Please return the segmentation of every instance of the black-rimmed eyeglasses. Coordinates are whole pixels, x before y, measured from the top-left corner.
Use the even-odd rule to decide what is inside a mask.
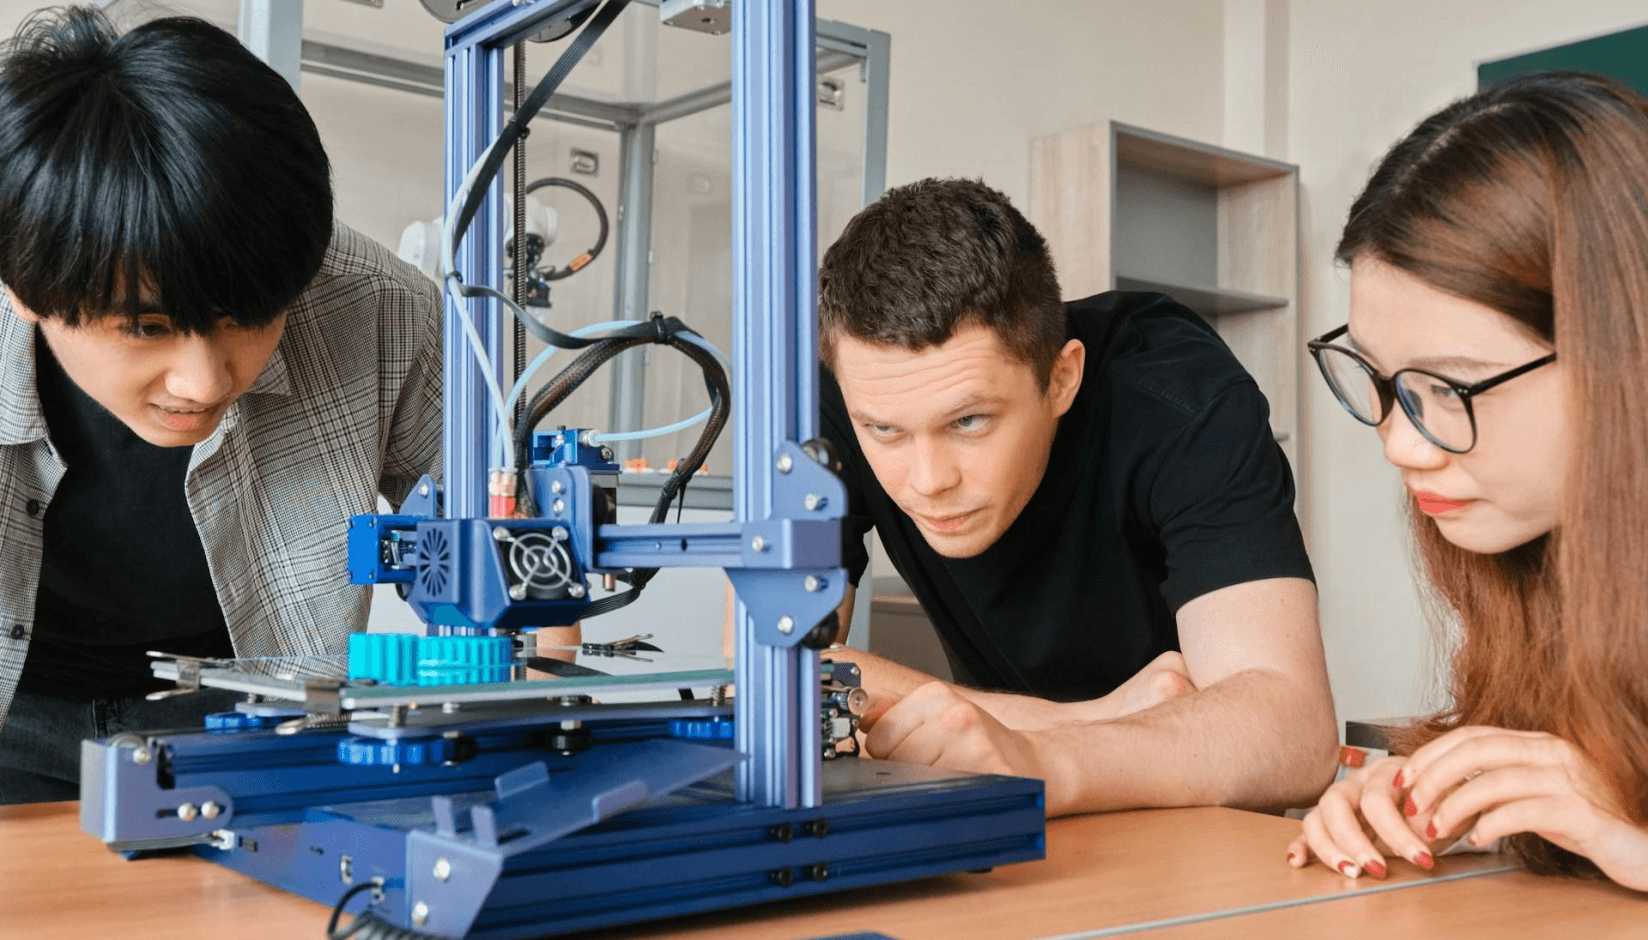
[[[1465,383],[1419,368],[1401,369],[1386,378],[1356,351],[1333,343],[1348,332],[1347,324],[1308,342],[1307,346],[1337,399],[1356,419],[1369,426],[1378,426],[1388,415],[1393,401],[1399,404],[1416,429],[1430,442],[1451,453],[1464,454],[1474,447],[1477,432],[1472,399],[1490,389],[1557,360],[1554,353],[1475,383]]]

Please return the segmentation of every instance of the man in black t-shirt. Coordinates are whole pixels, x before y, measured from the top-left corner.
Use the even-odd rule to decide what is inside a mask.
[[[1336,738],[1309,564],[1292,508],[1294,489],[1286,459],[1270,434],[1266,399],[1209,325],[1161,294],[1111,293],[1063,305],[1045,241],[1000,193],[971,180],[927,180],[892,190],[850,222],[821,268],[822,430],[841,453],[849,497],[849,570],[855,585],[867,565],[861,537],[873,527],[939,634],[959,684],[948,684],[871,655],[838,648],[831,656],[859,661],[875,700],[864,745],[871,756],[1046,779],[1049,814],[1154,806],[1217,804],[1272,808],[1310,803],[1332,779]],[[855,590],[849,588],[840,621],[847,624]]]

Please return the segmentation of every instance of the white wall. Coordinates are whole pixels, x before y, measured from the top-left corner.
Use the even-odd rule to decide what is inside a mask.
[[[1348,279],[1332,262],[1332,251],[1350,204],[1382,152],[1429,113],[1475,89],[1475,64],[1648,23],[1648,9],[1638,0],[1589,0],[1557,4],[1534,0],[1292,0],[1290,17],[1288,147],[1284,158],[1301,166],[1303,307],[1308,335],[1319,335],[1348,318]],[[1322,595],[1322,616],[1332,682],[1341,719],[1411,714],[1437,703],[1429,630],[1421,616],[1407,556],[1399,477],[1383,460],[1376,435],[1344,414],[1311,366],[1302,418],[1308,450],[1305,462],[1311,545]]]
[[[817,16],[887,32],[891,35],[889,186],[931,176],[980,177],[1023,206],[1028,193],[1028,141],[1063,129],[1114,119],[1203,140],[1217,140],[1222,132],[1222,0],[1042,0],[1016,5],[990,0],[817,0]]]

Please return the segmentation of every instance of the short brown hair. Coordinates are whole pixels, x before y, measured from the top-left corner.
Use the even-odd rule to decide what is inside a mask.
[[[873,344],[895,346],[915,351],[945,343],[961,325],[977,323],[994,331],[1013,357],[1031,366],[1043,390],[1047,389],[1053,365],[1066,339],[1067,327],[1054,266],[1045,240],[1003,194],[974,179],[926,179],[892,189],[853,218],[825,255],[819,277],[820,344],[824,364],[833,366],[836,336],[845,335]]]

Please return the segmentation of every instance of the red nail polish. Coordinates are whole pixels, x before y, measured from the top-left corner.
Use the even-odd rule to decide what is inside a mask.
[[[1393,780],[1393,788],[1400,789],[1403,787],[1403,771],[1398,771]]]
[[[1365,864],[1364,868],[1377,879],[1385,879],[1387,876],[1387,869],[1382,863],[1375,861],[1371,861]]]
[[[1419,852],[1414,859],[1415,864],[1427,871],[1432,870],[1434,866],[1434,860],[1430,853],[1426,852]]]
[[[1418,808],[1410,795],[1406,801],[1404,807],[1404,812],[1406,816],[1410,817],[1417,816]]]
[[[1339,872],[1347,877],[1352,877],[1356,867],[1354,862],[1346,861],[1341,863],[1338,867]]]
[[[1437,836],[1437,830],[1434,821],[1433,821],[1427,825],[1426,834],[1426,840],[1434,840]]]

